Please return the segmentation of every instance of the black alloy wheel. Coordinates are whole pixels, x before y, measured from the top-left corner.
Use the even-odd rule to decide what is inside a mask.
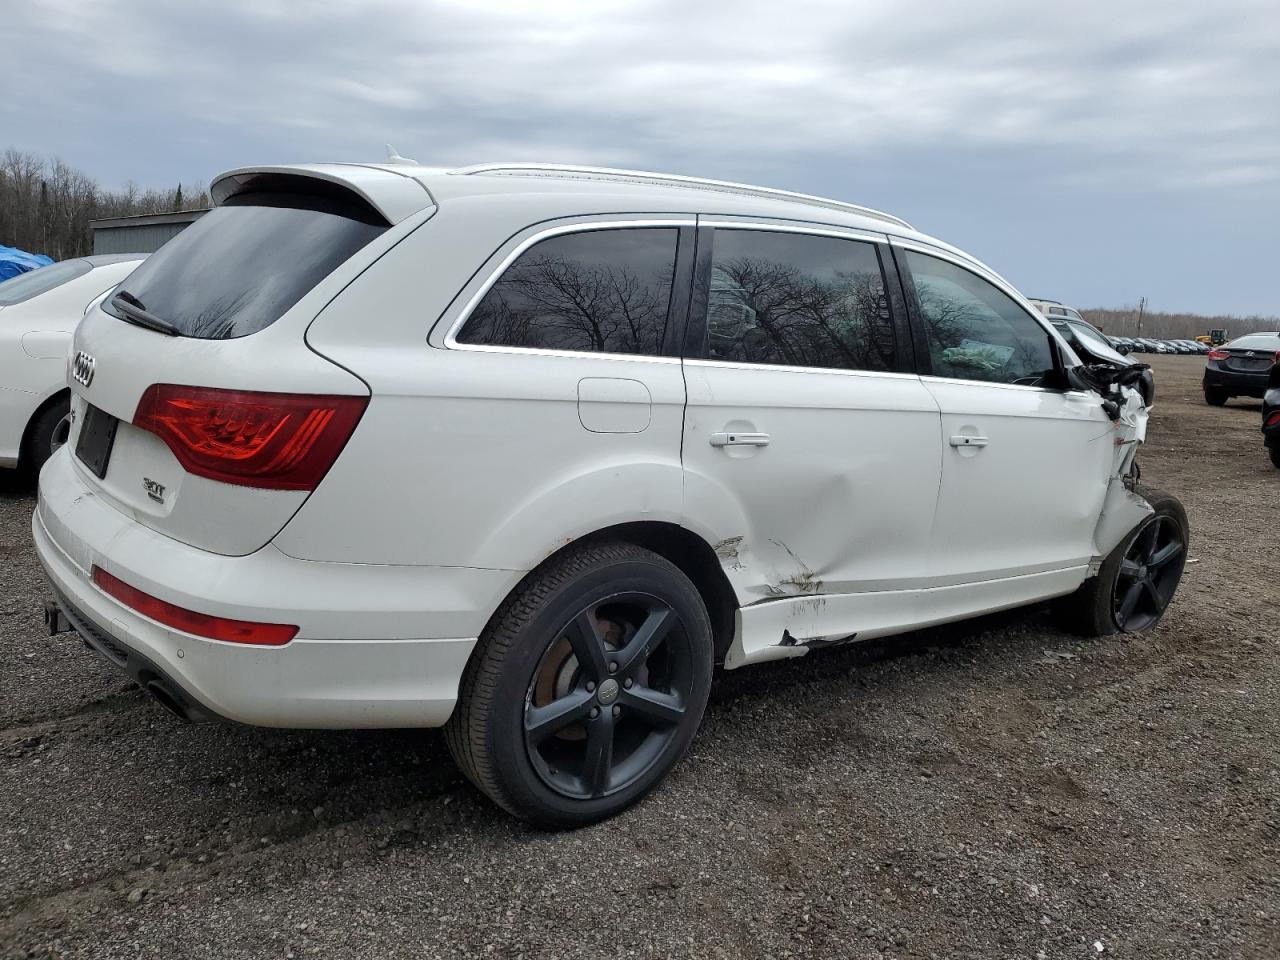
[[[527,689],[524,711],[524,737],[529,759],[542,782],[562,796],[577,799],[599,798],[624,789],[645,776],[662,758],[681,725],[695,682],[692,651],[685,626],[673,606],[657,597],[639,593],[621,593],[582,608],[564,624],[545,653]]]
[[[1186,558],[1186,545],[1182,529],[1170,516],[1157,514],[1148,519],[1131,542],[1120,564],[1112,594],[1112,608],[1116,626],[1123,632],[1136,632],[1147,629],[1158,621],[1171,601],[1182,576]]]

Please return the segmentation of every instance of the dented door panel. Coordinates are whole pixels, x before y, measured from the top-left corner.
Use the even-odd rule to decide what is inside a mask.
[[[742,605],[780,598],[885,589],[919,578],[926,557],[938,488],[940,462],[939,409],[918,378],[910,375],[772,368],[705,361],[685,361],[688,396],[683,451],[686,524],[713,544]]]

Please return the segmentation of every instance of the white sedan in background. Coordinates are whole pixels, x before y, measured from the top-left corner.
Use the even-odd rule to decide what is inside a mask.
[[[0,468],[27,467],[36,472],[58,445],[59,425],[70,411],[65,366],[73,331],[91,305],[126,277],[145,259],[141,253],[74,258],[35,270],[0,283]]]

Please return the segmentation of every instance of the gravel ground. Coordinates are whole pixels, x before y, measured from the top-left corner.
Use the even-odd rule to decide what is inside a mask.
[[[436,732],[300,733],[177,723],[72,637],[44,637],[39,613],[46,594],[28,536],[34,491],[9,477],[0,497],[0,956],[109,957],[869,957],[1280,957],[1280,587],[1280,478],[1260,445],[1258,403],[1208,408],[1199,397],[1199,359],[1152,357],[1160,390],[1143,459],[1145,480],[1181,497],[1192,519],[1192,558],[1175,605],[1152,634],[1085,643],[1057,631],[1043,609],[1025,611],[722,675],[716,683],[701,736],[669,781],[641,806],[606,824],[567,835],[537,834],[499,813],[459,778]]]

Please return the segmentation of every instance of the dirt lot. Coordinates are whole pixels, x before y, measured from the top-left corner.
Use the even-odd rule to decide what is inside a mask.
[[[790,957],[1280,957],[1280,479],[1260,445],[1256,402],[1209,409],[1198,396],[1199,359],[1155,357],[1159,396],[1143,461],[1146,480],[1183,498],[1192,521],[1192,559],[1177,600],[1160,627],[1147,636],[1085,643],[1056,631],[1040,609],[726,674],[717,681],[701,738],[667,784],[639,808],[607,824],[568,835],[541,835],[508,820],[459,779],[436,732],[286,733],[219,725],[180,726],[71,636],[42,636],[43,581],[28,540],[33,491],[9,480],[0,502],[0,955],[47,957]]]

